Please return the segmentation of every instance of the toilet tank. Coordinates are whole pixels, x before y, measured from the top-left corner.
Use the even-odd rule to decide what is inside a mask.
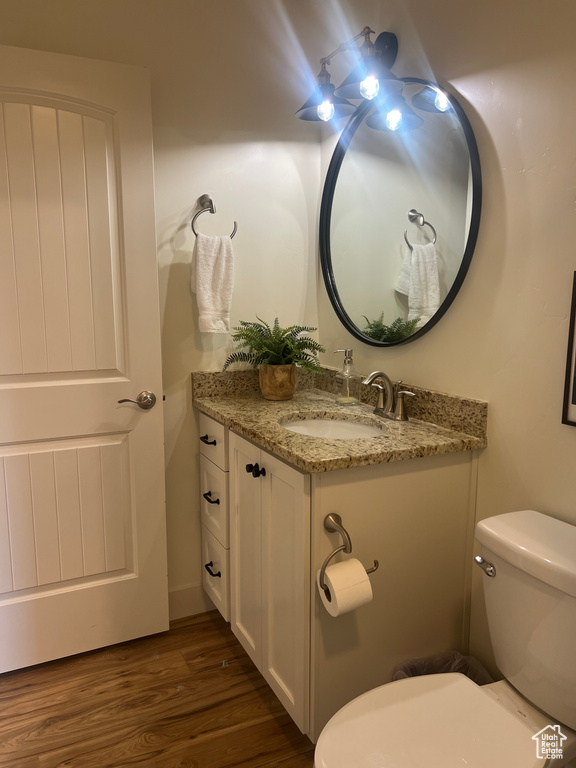
[[[479,523],[476,528],[476,538],[481,545],[481,556],[495,566],[495,577],[483,576],[484,591],[490,634],[497,664],[504,677],[531,702],[561,723],[576,730],[576,527],[532,510],[524,510],[489,518]]]

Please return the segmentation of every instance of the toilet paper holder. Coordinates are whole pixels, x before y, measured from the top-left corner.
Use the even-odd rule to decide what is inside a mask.
[[[326,516],[324,520],[324,528],[330,532],[336,532],[340,534],[344,543],[333,551],[325,560],[320,570],[319,579],[319,585],[329,597],[329,590],[325,583],[324,577],[326,569],[332,558],[340,552],[348,554],[352,553],[352,544],[349,534],[343,526],[341,516],[335,513],[331,513]],[[373,566],[365,569],[368,574],[375,572],[379,566],[378,560],[374,560]]]

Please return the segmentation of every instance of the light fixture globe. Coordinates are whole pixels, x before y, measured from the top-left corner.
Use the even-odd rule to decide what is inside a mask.
[[[403,81],[396,77],[384,63],[375,57],[367,57],[357,64],[349,75],[335,91],[335,96],[347,99],[365,99],[360,86],[369,78],[373,78],[379,83],[379,95],[393,96],[401,93],[404,86]]]
[[[316,88],[314,92],[301,108],[295,113],[298,118],[307,121],[322,121],[325,119],[319,115],[319,106],[321,114],[323,105],[329,104],[333,104],[333,115],[328,119],[336,119],[349,116],[355,111],[356,107],[344,98],[337,97],[334,92],[335,88],[333,84],[329,83],[323,83]]]
[[[376,99],[375,111],[366,118],[366,125],[375,130],[391,132],[403,132],[413,130],[419,127],[423,124],[423,119],[414,112],[408,105],[402,96],[395,96],[390,99]]]
[[[389,97],[401,93],[404,83],[391,72],[391,68],[394,64],[398,53],[398,41],[395,34],[388,32],[381,33],[376,39],[374,43],[370,42],[369,35],[373,31],[367,26],[363,31],[365,38],[364,43],[358,50],[362,58],[356,66],[335,92],[337,96],[348,99],[372,99],[379,95]]]
[[[439,114],[453,113],[454,110],[450,102],[449,97],[442,89],[427,86],[410,98],[413,107],[423,111]]]

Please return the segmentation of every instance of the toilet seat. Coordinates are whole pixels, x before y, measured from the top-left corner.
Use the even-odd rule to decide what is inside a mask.
[[[536,742],[531,739],[535,732],[515,717],[472,681],[457,672],[409,678],[389,683],[359,696],[336,713],[321,732],[315,752],[315,768],[464,768],[541,768],[543,760],[537,758]]]

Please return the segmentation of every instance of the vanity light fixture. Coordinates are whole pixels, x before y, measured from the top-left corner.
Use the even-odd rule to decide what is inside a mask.
[[[347,99],[373,99],[380,93],[401,93],[404,84],[389,70],[397,55],[397,37],[390,33],[383,33],[373,44],[369,36],[376,33],[369,27],[365,27],[360,33],[320,60],[321,69],[317,77],[317,87],[312,95],[295,114],[300,119],[314,121],[323,121],[351,115],[357,108]],[[333,57],[343,52],[352,49],[359,53],[361,60],[337,90],[330,82],[330,75],[327,69]],[[354,44],[361,37],[365,38],[363,44],[359,47]]]
[[[349,99],[364,99],[371,100],[380,94],[388,96],[401,93],[404,84],[390,70],[397,56],[398,44],[396,35],[386,32],[379,35],[375,43],[371,42],[370,35],[375,33],[369,27],[365,27],[359,36],[364,36],[364,43],[357,49],[361,56],[360,61],[335,92],[337,96]]]
[[[327,121],[333,118],[337,118],[349,116],[355,111],[356,107],[344,98],[337,97],[334,92],[336,87],[330,82],[330,75],[326,68],[329,63],[329,59],[321,59],[321,70],[317,77],[318,85],[314,92],[296,114],[299,119],[314,121],[320,120]]]
[[[298,118],[311,121],[325,121],[349,116],[357,109],[348,99],[374,101],[374,111],[366,118],[366,124],[373,129],[387,131],[411,130],[419,127],[424,122],[411,108],[401,94],[407,82],[390,72],[398,54],[398,41],[395,33],[382,32],[373,43],[369,37],[376,33],[367,25],[360,33],[320,60],[321,70],[317,77],[318,86],[312,95],[296,114]],[[421,110],[440,114],[453,111],[448,97],[442,90],[431,87],[426,87],[411,98],[411,105]],[[331,83],[327,68],[335,55],[352,49],[361,60],[337,89]],[[364,40],[360,47],[354,43],[363,36]]]
[[[378,98],[375,103],[375,110],[366,119],[366,125],[372,129],[379,130],[397,131],[401,129],[405,131],[412,130],[421,126],[424,120],[413,111],[401,95],[396,95],[390,99]]]
[[[430,86],[424,88],[412,98],[412,105],[421,110],[431,112],[441,112],[439,113],[453,112],[453,109],[448,98],[445,93],[438,89]]]

